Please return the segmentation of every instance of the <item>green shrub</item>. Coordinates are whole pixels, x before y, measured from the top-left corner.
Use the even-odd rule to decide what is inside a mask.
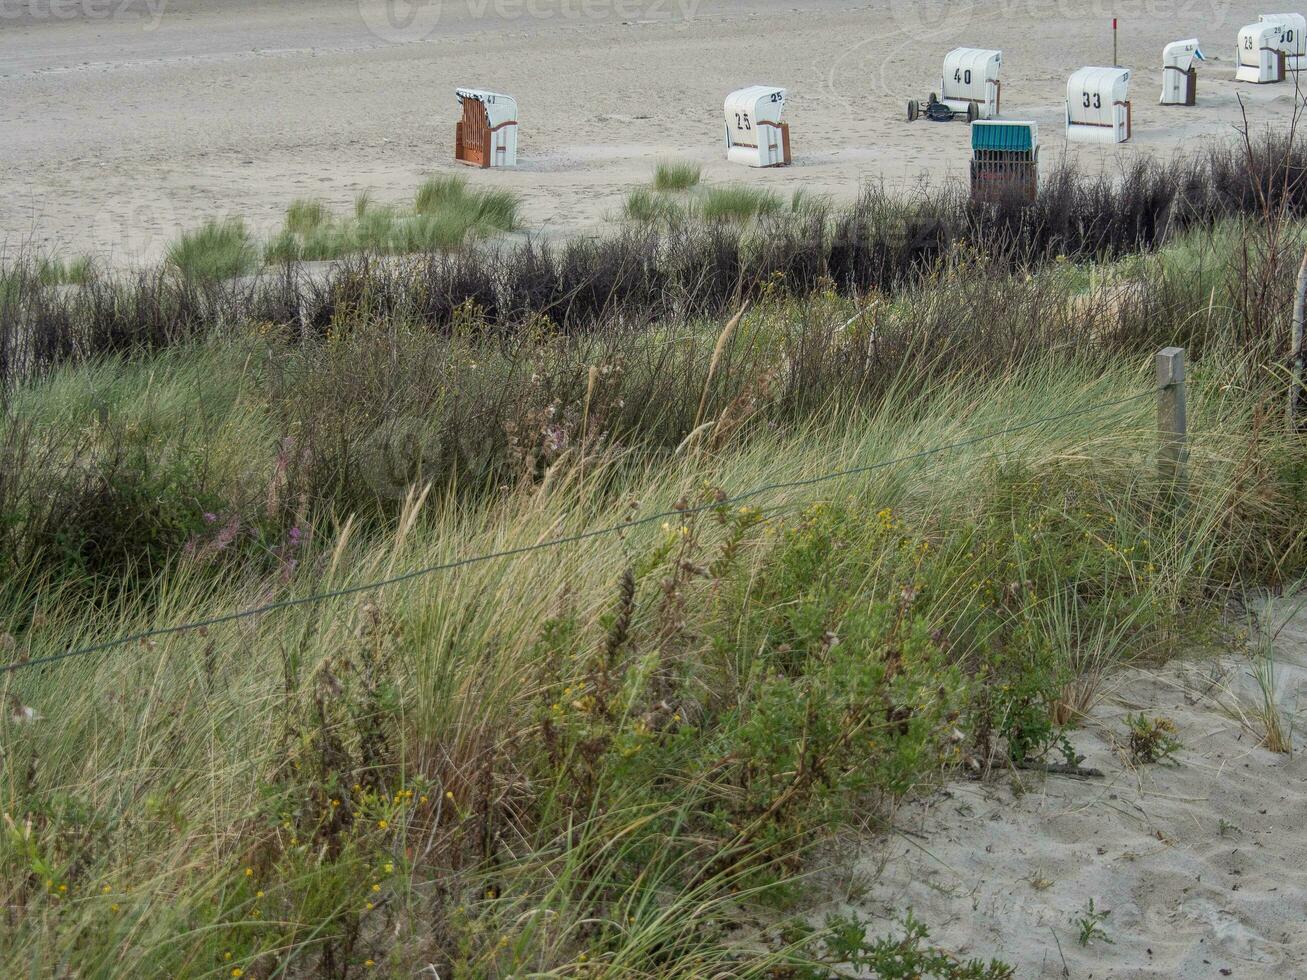
[[[903,918],[901,936],[872,939],[867,936],[868,923],[854,914],[829,916],[822,930],[800,924],[790,926],[783,935],[786,940],[799,946],[815,963],[780,972],[779,976],[796,980],[832,980],[846,975],[848,968],[857,971],[856,975],[891,980],[911,978],[915,980],[1011,980],[1016,974],[1011,967],[1000,961],[962,960],[928,943],[929,931],[908,909]]]

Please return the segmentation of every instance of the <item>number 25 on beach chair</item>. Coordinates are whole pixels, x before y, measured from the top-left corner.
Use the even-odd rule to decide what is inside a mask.
[[[729,161],[755,167],[776,167],[790,165],[791,159],[789,125],[781,120],[786,98],[786,89],[770,86],[756,85],[731,93],[726,99],[724,108],[727,157]]]

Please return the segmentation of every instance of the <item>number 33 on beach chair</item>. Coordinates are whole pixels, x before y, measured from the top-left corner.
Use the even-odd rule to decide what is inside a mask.
[[[1132,106],[1127,94],[1131,74],[1129,69],[1110,67],[1085,67],[1074,72],[1068,80],[1066,106],[1066,137],[1068,141],[1085,142],[1123,143],[1132,137]]]

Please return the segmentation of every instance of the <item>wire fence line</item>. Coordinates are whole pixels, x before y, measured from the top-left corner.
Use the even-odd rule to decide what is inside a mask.
[[[1157,396],[1167,386],[1159,386],[1130,396],[990,430],[962,440],[871,463],[794,480],[773,482],[713,501],[659,512],[598,528],[515,547],[422,567],[390,577],[217,615],[176,625],[155,628],[42,657],[0,665],[0,675],[104,652],[156,638],[170,636],[256,617],[270,613],[377,590],[409,581],[490,561],[511,558],[615,534],[674,517],[683,517],[741,503],[777,491],[807,487],[889,468],[955,451],[1061,420],[1095,414]]]

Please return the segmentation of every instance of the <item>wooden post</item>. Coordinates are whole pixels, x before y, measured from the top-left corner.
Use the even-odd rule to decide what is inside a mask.
[[[1169,347],[1159,351],[1155,359],[1158,387],[1158,425],[1160,442],[1159,463],[1159,476],[1164,484],[1179,486],[1184,482],[1187,458],[1186,441],[1187,426],[1185,380],[1185,353],[1183,348]]]
[[[1296,430],[1302,423],[1299,417],[1300,411],[1307,407],[1303,405],[1304,349],[1304,321],[1307,316],[1307,252],[1306,250],[1298,273],[1291,331],[1290,369],[1291,373],[1288,407],[1288,423],[1291,430]]]

